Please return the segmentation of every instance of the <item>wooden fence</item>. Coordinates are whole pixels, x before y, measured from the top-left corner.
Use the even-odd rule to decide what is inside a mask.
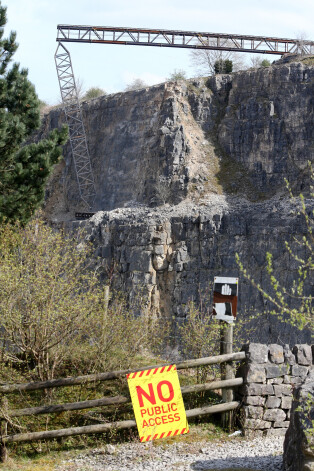
[[[63,437],[85,434],[100,433],[113,428],[120,429],[128,429],[136,426],[135,420],[128,420],[62,429],[7,435],[7,427],[12,417],[35,416],[41,414],[49,414],[100,407],[111,405],[122,404],[131,402],[130,396],[115,396],[85,401],[9,410],[1,414],[0,419],[2,423],[0,441],[0,458],[3,462],[6,458],[6,444],[14,442],[22,442]],[[32,391],[60,387],[67,387],[82,384],[93,383],[120,378],[136,370],[132,369],[80,376],[57,379],[48,381],[17,384],[0,384],[0,391],[2,395],[26,391]],[[233,361],[242,360],[246,357],[244,351],[216,356],[184,361],[175,364],[178,370],[223,363],[228,364]],[[243,378],[232,378],[223,380],[189,386],[183,386],[180,391],[184,394],[212,390],[220,388],[231,391],[233,387],[243,385]],[[240,406],[239,402],[233,400],[220,404],[193,409],[186,411],[187,418],[208,414],[231,411]],[[166,365],[153,365],[135,369],[138,371],[160,367]]]

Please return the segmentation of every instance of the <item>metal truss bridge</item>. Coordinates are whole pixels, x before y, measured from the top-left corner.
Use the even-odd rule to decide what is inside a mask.
[[[295,54],[314,54],[314,41],[295,39],[288,39],[272,37],[231,34],[209,33],[137,28],[97,26],[63,25],[58,25],[57,41],[58,45],[55,55],[55,59],[61,94],[66,119],[69,129],[70,141],[79,190],[80,197],[88,208],[93,209],[96,195],[94,178],[88,148],[84,124],[69,51],[62,43],[70,42],[127,45],[183,48],[192,49],[215,50],[278,55]]]
[[[281,55],[295,53],[310,54],[314,52],[314,42],[305,40],[276,38],[275,37],[253,36],[231,34],[209,33],[150,29],[119,27],[108,27],[69,25],[57,25],[58,32],[57,41],[64,42],[72,42],[147,46],[168,47],[202,49],[269,54],[277,54]]]

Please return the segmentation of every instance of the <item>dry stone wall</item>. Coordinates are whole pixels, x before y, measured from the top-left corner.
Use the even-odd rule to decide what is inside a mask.
[[[241,398],[243,402],[243,427],[246,434],[254,433],[270,435],[285,435],[290,423],[290,416],[294,389],[300,386],[313,371],[313,347],[306,344],[297,344],[292,349],[287,345],[270,344],[270,345],[251,343],[243,348],[247,355],[245,363],[238,369],[238,375],[244,377],[244,384],[240,389]]]
[[[302,384],[294,390],[293,401],[291,411],[291,418],[289,427],[285,437],[284,446],[283,469],[286,471],[314,471],[314,383],[314,371],[313,368]]]

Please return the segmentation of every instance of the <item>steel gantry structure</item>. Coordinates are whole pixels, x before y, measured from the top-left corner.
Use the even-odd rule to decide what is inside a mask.
[[[89,208],[93,208],[96,194],[94,178],[88,148],[83,119],[72,66],[70,54],[63,43],[70,42],[107,44],[149,46],[228,51],[265,54],[283,55],[296,53],[305,54],[314,54],[314,41],[295,39],[289,39],[261,36],[253,36],[234,34],[209,33],[139,28],[96,26],[66,25],[58,25],[57,39],[58,43],[55,59],[61,94],[66,119],[69,129],[70,140],[80,196]]]
[[[281,55],[295,53],[310,54],[314,52],[314,42],[305,40],[289,39],[261,36],[253,36],[234,34],[207,33],[169,30],[120,27],[96,26],[64,25],[58,25],[58,32],[57,41],[68,42],[131,45],[186,48],[216,50],[268,54],[277,54]]]

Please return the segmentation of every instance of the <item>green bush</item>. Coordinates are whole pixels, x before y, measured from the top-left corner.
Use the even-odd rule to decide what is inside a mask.
[[[84,95],[82,99],[85,100],[89,100],[100,97],[101,96],[107,95],[107,93],[102,89],[98,87],[91,87]]]
[[[265,59],[261,62],[261,66],[263,67],[267,67],[271,65],[270,61],[266,59]]]
[[[106,288],[100,284],[93,263],[93,249],[83,238],[82,234],[74,237],[52,229],[41,219],[37,216],[24,228],[19,225],[5,224],[0,229],[0,315],[1,321],[0,344],[0,376],[8,376],[8,367],[23,374],[26,380],[47,380],[67,374],[86,373],[129,367],[136,357],[151,346],[152,330],[158,328],[150,322],[149,316],[137,316],[128,306],[124,297],[112,292],[109,301]]]
[[[170,75],[167,79],[167,81],[173,81],[182,80],[186,80],[186,73],[184,70],[180,69],[175,69]]]

